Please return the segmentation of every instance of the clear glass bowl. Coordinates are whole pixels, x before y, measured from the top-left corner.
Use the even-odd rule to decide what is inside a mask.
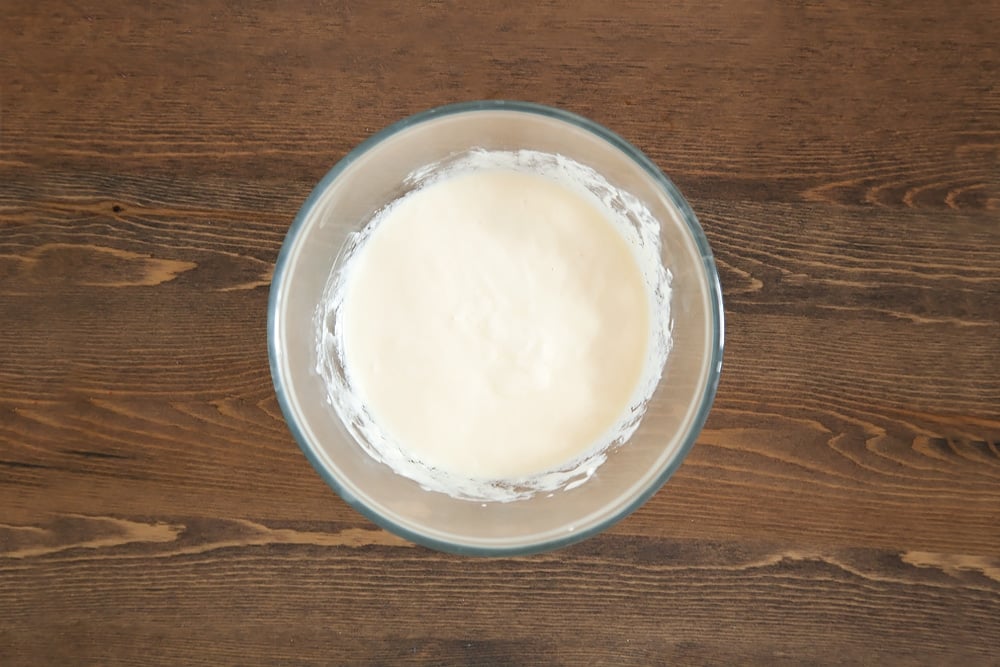
[[[288,231],[275,268],[269,300],[268,336],[271,371],[279,403],[294,437],[313,466],[346,502],[381,526],[409,540],[446,551],[482,555],[513,555],[549,550],[592,536],[634,511],[666,482],[690,450],[710,410],[722,368],[723,314],[720,285],[711,250],[696,217],[675,186],[640,151],[606,129],[582,117],[553,108],[520,102],[482,101],[440,107],[407,118],[369,138],[341,160],[313,190]],[[671,306],[673,345],[662,378],[649,403],[641,425],[626,444],[613,450],[591,479],[576,488],[507,503],[479,503],[430,492],[369,457],[351,437],[326,399],[322,381],[317,373],[315,313],[327,281],[349,234],[361,228],[374,211],[404,193],[403,179],[415,169],[472,148],[495,150],[529,149],[564,155],[596,170],[616,186],[640,198],[661,223],[662,261],[673,274]]]

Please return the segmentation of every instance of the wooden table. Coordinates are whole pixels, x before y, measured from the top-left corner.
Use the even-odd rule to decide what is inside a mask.
[[[235,664],[1000,664],[1000,6],[994,2],[758,2],[277,2],[121,3],[104,0],[7,0],[0,23],[0,606],[0,665]],[[326,487],[292,440],[276,404],[268,368],[264,323],[271,270],[287,227],[312,186],[351,147],[394,120],[434,105],[477,98],[518,98],[556,105],[591,117],[632,141],[670,174],[692,203],[712,243],[723,282],[727,320],[725,372],[709,422],[683,468],[650,503],[602,535],[552,554],[494,561],[429,552],[374,527]]]

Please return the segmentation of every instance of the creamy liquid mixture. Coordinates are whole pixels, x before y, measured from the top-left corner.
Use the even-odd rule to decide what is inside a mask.
[[[415,189],[383,210],[350,242],[341,268],[334,271],[317,313],[319,370],[327,385],[329,401],[369,455],[427,488],[467,499],[507,501],[583,483],[605,459],[607,448],[625,441],[636,428],[661,374],[670,346],[669,316],[670,276],[659,259],[659,223],[635,197],[614,188],[595,171],[561,156],[529,151],[473,152],[465,158],[410,175]]]
[[[598,208],[568,188],[545,177],[499,169],[459,175],[427,187],[400,202],[372,234],[357,258],[347,285],[343,309],[345,368],[360,397],[386,432],[426,464],[457,474],[493,479],[531,475],[566,462],[587,449],[618,420],[629,405],[642,372],[650,330],[648,297],[640,269],[626,242]]]

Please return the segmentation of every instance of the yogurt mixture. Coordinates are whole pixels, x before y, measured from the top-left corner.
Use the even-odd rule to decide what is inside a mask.
[[[638,201],[615,189],[590,169],[559,156],[523,151],[515,153],[478,152],[413,175],[411,192],[378,213],[349,246],[349,254],[333,276],[319,311],[319,371],[327,382],[329,398],[342,419],[369,454],[430,489],[474,500],[511,500],[584,482],[604,459],[608,446],[625,441],[638,424],[644,406],[658,380],[669,348],[669,276],[659,261],[658,224]]]

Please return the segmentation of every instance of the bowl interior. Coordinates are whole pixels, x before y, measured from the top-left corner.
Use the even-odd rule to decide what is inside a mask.
[[[310,196],[290,230],[275,270],[269,316],[269,337],[272,371],[279,400],[291,430],[314,467],[344,499],[379,524],[407,538],[437,548],[466,553],[499,554],[539,551],[575,541],[602,529],[636,508],[670,476],[694,441],[711,404],[721,366],[722,312],[718,281],[708,245],[692,212],[671,183],[639,152],[604,129],[581,118],[552,109],[516,103],[493,102],[440,108],[401,122],[362,144],[331,171]],[[576,488],[508,503],[477,503],[426,490],[370,458],[350,436],[327,401],[317,367],[314,316],[327,281],[348,235],[360,229],[373,212],[404,192],[401,181],[415,169],[473,148],[492,150],[530,149],[565,155],[602,173],[611,183],[640,198],[661,222],[662,259],[672,274],[673,347],[662,377],[638,430],[626,445],[614,449],[590,480]]]

